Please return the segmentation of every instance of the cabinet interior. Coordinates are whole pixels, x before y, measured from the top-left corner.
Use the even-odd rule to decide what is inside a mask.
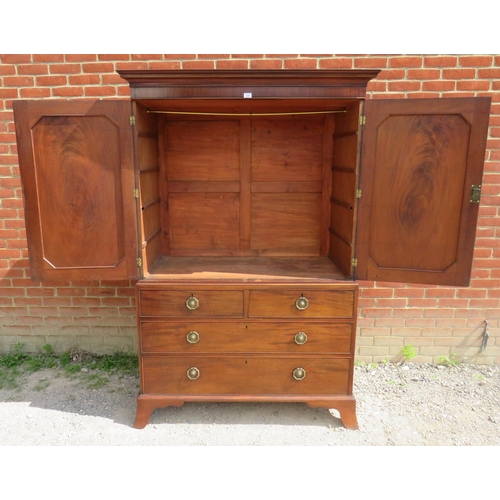
[[[179,277],[214,278],[237,278],[241,276],[316,279],[351,279],[351,262],[353,254],[355,206],[358,160],[358,131],[361,102],[348,100],[266,100],[247,102],[240,100],[203,101],[145,100],[134,102],[136,153],[138,176],[143,273],[146,278]]]

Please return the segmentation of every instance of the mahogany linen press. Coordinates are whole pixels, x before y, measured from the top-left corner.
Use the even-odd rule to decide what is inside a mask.
[[[32,279],[38,281],[135,279],[141,384],[134,427],[145,427],[154,409],[189,401],[296,402],[338,410],[346,428],[357,429],[353,381],[358,287],[357,280],[468,286],[471,270],[491,98],[389,99],[365,100],[367,83],[379,73],[374,70],[303,70],[183,71],[119,71],[120,76],[130,83],[131,100],[21,100],[13,101]]]

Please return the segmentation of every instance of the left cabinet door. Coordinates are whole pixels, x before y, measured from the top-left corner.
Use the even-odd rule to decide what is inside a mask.
[[[48,101],[17,101],[13,102],[21,178],[23,187],[28,245],[32,279],[39,281],[125,279],[137,277],[137,215],[134,197],[135,179],[133,156],[132,128],[130,124],[131,106],[129,101]]]

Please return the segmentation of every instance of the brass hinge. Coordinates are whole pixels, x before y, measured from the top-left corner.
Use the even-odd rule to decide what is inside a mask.
[[[137,258],[137,267],[142,267],[142,258]]]
[[[135,116],[133,115],[131,115],[130,118],[130,124],[131,126],[135,126],[136,122]]]
[[[358,263],[358,259],[357,258],[353,258],[352,261],[352,267],[357,267]]]
[[[356,198],[359,199],[361,198],[362,194],[362,190],[360,189],[356,189]]]
[[[473,203],[479,203],[480,201],[481,193],[481,189],[482,185],[472,185],[471,187],[470,202]]]
[[[134,199],[138,199],[139,197],[139,189],[134,189]]]
[[[366,123],[366,116],[364,115],[360,115],[359,124],[361,125],[365,125]]]

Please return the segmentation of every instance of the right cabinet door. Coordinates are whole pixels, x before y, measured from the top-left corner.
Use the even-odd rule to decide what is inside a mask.
[[[365,103],[366,124],[363,131],[360,181],[361,193],[358,210],[356,256],[358,260],[356,279],[458,286],[469,285],[479,204],[478,192],[481,185],[489,117],[490,102],[488,98],[458,98],[399,100],[372,100]]]

